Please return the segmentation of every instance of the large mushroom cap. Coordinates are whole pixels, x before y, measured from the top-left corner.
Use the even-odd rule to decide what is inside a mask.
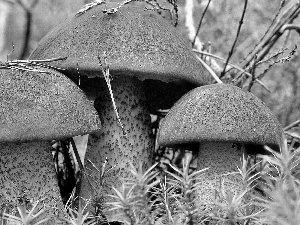
[[[0,88],[1,92],[0,99],[0,141],[3,142],[9,141],[13,142],[18,141],[51,140],[75,136],[81,134],[93,132],[99,130],[101,126],[97,113],[92,104],[85,96],[83,92],[69,79],[63,75],[53,70],[45,69],[41,69],[44,73],[39,72],[21,71],[6,69],[0,69]]]
[[[73,71],[73,75],[78,76],[77,71],[84,72],[90,77],[101,75],[101,68],[99,64],[98,55],[103,61],[105,52],[111,74],[117,76],[119,72],[133,75],[142,80],[151,78],[164,81],[183,80],[198,85],[210,83],[211,78],[208,74],[204,74],[204,70],[202,66],[193,54],[185,42],[177,33],[174,27],[169,24],[162,17],[152,10],[129,4],[121,7],[116,13],[110,14],[103,12],[104,9],[109,9],[117,5],[113,3],[104,3],[93,8],[80,15],[72,17],[69,21],[59,26],[47,35],[39,44],[30,57],[32,59],[39,59],[63,57],[68,57],[66,60],[58,62],[51,62],[51,65],[64,68],[69,72]]]
[[[159,145],[173,145],[185,143],[214,142],[226,142],[241,143],[257,145],[263,145],[278,146],[280,142],[282,129],[278,121],[270,110],[266,107],[264,103],[251,93],[242,91],[239,87],[226,84],[213,84],[194,89],[181,98],[171,109],[163,121],[159,130],[158,141]]]

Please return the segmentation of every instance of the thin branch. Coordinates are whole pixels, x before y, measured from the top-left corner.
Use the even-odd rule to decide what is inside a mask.
[[[296,133],[288,131],[283,132],[287,135],[288,135],[293,138],[295,138],[299,140],[300,140],[300,135]]]
[[[84,2],[85,4],[80,10],[75,13],[75,16],[79,16],[83,14],[89,10],[93,8],[98,5],[106,3],[105,2],[105,0],[95,0],[90,3],[88,3],[90,2],[85,0]]]
[[[73,138],[69,138],[69,140],[72,146],[75,156],[77,162],[81,171],[84,172],[84,167],[79,155],[78,150],[75,143]]]
[[[272,67],[276,64],[281,63],[289,62],[294,55],[296,51],[297,47],[297,45],[295,45],[295,46],[287,56],[274,61],[271,63],[269,65],[261,74],[256,77],[259,79],[261,79],[270,69]],[[260,62],[256,64],[257,66]]]
[[[102,11],[107,14],[113,14],[117,12],[120,8],[129,3],[135,0],[125,0],[123,1],[116,7],[108,9],[103,9]]]
[[[12,60],[8,62],[13,63],[25,63],[23,64],[29,63],[27,64],[34,63],[39,63],[52,62],[56,61],[65,60],[68,58],[66,57],[58,57],[58,58],[42,59],[26,60]]]
[[[209,0],[207,5],[206,6],[206,7],[203,13],[198,26],[194,39],[192,43],[192,47],[194,47],[196,41],[196,37],[197,37],[201,27],[202,23],[204,17],[211,2],[211,0]]]
[[[220,57],[207,52],[197,50],[193,49],[194,52],[209,56],[213,58],[217,59],[225,63],[226,60]],[[242,72],[242,74],[244,74],[248,76],[248,77],[252,77],[252,75],[250,73],[243,69],[233,64],[229,63],[228,62],[228,66],[230,66]],[[255,83],[256,82],[259,84],[265,89],[269,92],[271,93],[271,90],[266,87],[264,83],[257,79],[255,79]]]
[[[88,174],[86,174],[85,170],[79,155],[78,150],[76,146],[75,142],[73,138],[69,138],[69,140],[72,146],[74,154],[75,154],[75,157],[78,164],[81,172],[80,175],[81,176],[80,179],[81,181],[82,175],[85,175],[88,182],[90,186],[93,193],[94,195],[95,189],[92,184],[90,180],[89,179]],[[79,188],[78,193],[81,193],[81,185],[79,185]]]
[[[239,23],[238,29],[237,32],[236,37],[233,44],[231,49],[228,55],[227,60],[224,67],[223,71],[220,76],[221,77],[223,77],[224,76],[226,72],[226,68],[232,55],[236,44],[238,39],[239,35],[243,22],[247,7],[248,0],[245,0],[245,2],[242,15],[240,20]]]
[[[203,44],[198,36],[194,35],[196,34],[196,31],[194,25],[193,12],[194,4],[194,0],[186,0],[184,8],[185,14],[185,26],[187,29],[188,39],[189,37],[190,42],[192,42],[195,37],[194,48],[196,48],[198,50],[202,50],[203,46]],[[209,61],[209,64],[213,69],[215,71],[218,73],[221,73],[222,69],[217,63],[215,60],[207,59],[204,61]]]
[[[63,60],[67,59],[67,57],[62,57],[60,58],[56,58],[41,60],[14,60],[5,62],[1,62],[0,60],[0,69],[7,69],[24,71],[28,71],[46,73],[50,73],[47,71],[39,70],[42,68],[54,69],[59,70],[63,70],[65,69],[42,63],[45,62],[50,62],[54,61]]]
[[[194,40],[195,37],[194,45],[193,43],[193,45],[196,49],[201,50],[202,50],[203,44],[200,40],[198,36],[197,38],[196,31],[194,25],[193,12],[194,4],[194,0],[186,0],[185,7],[184,6],[185,14],[185,26],[187,27],[188,35],[188,36],[190,40]]]
[[[27,58],[25,57],[29,55],[29,47],[31,35],[32,21],[32,16],[34,7],[37,5],[38,1],[39,0],[34,0],[28,5],[27,5],[21,0],[16,0],[16,2],[25,12],[25,24],[24,43],[21,51],[20,58],[22,59]]]
[[[272,20],[271,24],[270,25],[267,29],[263,36],[260,39],[254,47],[247,55],[244,59],[245,60],[248,56],[252,55],[252,54],[257,47],[264,39],[271,29],[279,15],[281,11],[285,5],[285,1],[282,1],[278,10],[276,14]]]
[[[272,60],[277,58],[281,55],[283,55],[284,51],[285,51],[289,48],[283,48],[278,51],[270,55],[266,58],[265,58],[262,60],[256,63],[257,66],[265,63],[270,63],[271,61]]]
[[[116,116],[116,117],[121,128],[124,136],[127,136],[127,133],[122,123],[118,112],[117,107],[115,103],[113,92],[112,90],[110,80],[111,82],[111,78],[109,70],[109,65],[107,63],[106,53],[104,51],[104,62],[102,63],[99,55],[98,57],[99,63],[101,67],[102,71],[104,77],[109,90],[109,91],[113,106]]]
[[[298,120],[294,122],[283,128],[284,131],[286,131],[290,129],[299,125],[300,123],[300,119],[298,119]]]
[[[29,54],[29,47],[31,36],[32,18],[32,13],[31,9],[25,9],[25,29],[24,38],[24,43],[22,47],[21,53],[19,57],[22,59],[26,58]]]
[[[297,17],[300,12],[300,4],[298,3],[294,3],[293,5],[288,8],[278,20],[278,22],[274,25],[272,30],[266,35],[263,41],[257,45],[255,50],[244,60],[241,67],[244,68],[253,66],[253,61],[252,63],[253,58],[254,58],[256,54],[257,56],[258,61],[261,61],[268,53],[271,48],[282,35],[283,33],[280,32],[280,29],[286,24],[290,23]]]
[[[163,11],[168,12],[171,18],[171,20],[174,26],[176,27],[178,24],[178,7],[176,3],[177,0],[167,0],[167,2],[168,2],[172,5],[173,9],[166,8],[160,4],[157,0],[153,1],[154,0],[144,0],[144,2],[148,4],[156,11],[157,11],[161,16]],[[163,17],[165,17],[164,15]]]
[[[295,30],[299,35],[300,33],[300,26],[293,24],[285,24],[280,30],[281,34],[282,33],[287,30]]]
[[[252,75],[251,80],[248,86],[247,90],[250,92],[252,87],[253,87],[253,85],[256,79],[255,73],[257,66],[257,62],[256,64],[255,62],[253,67],[251,67],[251,71],[250,72]],[[255,61],[256,63],[256,58],[254,59]]]
[[[223,83],[219,78],[209,66],[198,56],[196,55],[197,58],[205,68],[207,71],[208,69],[208,71],[216,81],[218,83]]]

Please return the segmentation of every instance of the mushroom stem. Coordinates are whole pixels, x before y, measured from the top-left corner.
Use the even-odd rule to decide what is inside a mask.
[[[151,121],[143,89],[142,82],[135,78],[120,78],[114,77],[111,83],[115,101],[121,120],[127,134],[128,135],[124,136],[116,116],[108,89],[105,83],[101,81],[101,85],[97,85],[97,97],[95,101],[95,107],[98,113],[102,123],[102,127],[101,131],[89,136],[89,141],[85,159],[85,169],[89,176],[83,176],[81,196],[87,199],[91,198],[95,200],[104,198],[104,202],[116,201],[107,197],[107,194],[113,194],[112,187],[119,188],[126,178],[132,177],[130,170],[130,162],[136,167],[141,163],[144,169],[149,168],[153,163],[153,157],[154,141],[151,135]],[[101,175],[102,167],[107,157],[106,169],[113,168],[105,174],[102,181]],[[106,215],[109,221],[117,221],[114,211],[112,215]]]
[[[54,217],[58,215],[63,216],[63,206],[57,182],[57,179],[51,151],[51,145],[47,142],[10,143],[0,143],[0,212],[4,210],[7,213],[13,215],[17,206],[25,206],[29,211],[36,201],[39,201],[37,209],[45,208],[45,212],[37,219],[50,218],[45,224],[49,225],[56,224]]]
[[[206,168],[210,168],[203,174],[197,195],[198,201],[197,200],[198,207],[203,208],[211,209],[212,205],[215,201],[217,196],[215,190],[219,191],[221,179],[224,183],[225,193],[228,195],[229,191],[233,194],[241,193],[243,187],[239,175],[235,174],[229,175],[223,175],[230,173],[238,171],[236,166],[240,166],[243,153],[244,153],[244,146],[239,146],[230,142],[205,142],[200,144],[198,156],[197,166],[199,170]]]

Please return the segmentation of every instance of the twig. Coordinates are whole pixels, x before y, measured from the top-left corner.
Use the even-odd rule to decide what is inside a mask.
[[[294,122],[283,128],[284,131],[286,131],[294,127],[299,125],[300,123],[300,119],[298,119],[298,120]]]
[[[300,140],[300,138],[299,134],[298,134],[288,131],[283,132],[287,135],[288,135],[293,138],[295,138],[299,140]]]
[[[192,42],[195,37],[194,48],[196,48],[198,50],[202,50],[203,46],[203,44],[198,36],[194,35],[196,34],[196,31],[194,25],[193,12],[194,4],[193,0],[186,0],[185,7],[184,5],[185,15],[185,25],[187,29],[188,39],[189,37],[190,42]],[[215,60],[207,59],[206,62],[209,60],[210,64],[214,71],[217,71],[218,73],[222,71],[222,69],[217,63]]]
[[[73,138],[69,138],[69,140],[72,146],[75,156],[76,159],[78,164],[81,171],[84,172],[84,167],[81,160],[79,155],[78,150],[75,143]]]
[[[172,21],[172,23],[174,19],[172,18],[175,18],[175,21],[173,25],[176,27],[178,24],[178,7],[176,3],[177,0],[167,0],[167,2],[168,2],[173,6],[173,10],[165,7],[161,6],[157,0],[144,0],[144,2],[148,4],[155,10],[156,10],[160,15],[162,11],[168,11],[168,12],[170,15]],[[175,12],[176,13],[171,12],[174,10]],[[134,0],[137,1],[139,0]],[[175,14],[175,17],[174,15]]]
[[[265,59],[262,60],[256,63],[256,66],[260,65],[264,63],[267,63],[271,61],[271,59],[275,59],[276,58],[280,56],[278,55],[283,55],[284,51],[288,50],[286,49],[288,48],[283,48],[285,49],[282,49],[278,51],[273,54],[272,54]]]
[[[282,33],[287,30],[295,30],[299,35],[300,33],[300,26],[293,24],[285,24],[280,30],[281,34]]]
[[[210,53],[206,52],[193,49],[194,52],[209,56],[216,59],[221,61],[223,62],[227,61],[226,60],[220,57]],[[241,68],[233,64],[229,63],[228,62],[228,66],[230,66],[240,71],[245,74],[249,77],[252,77],[252,75],[248,72]],[[271,90],[266,87],[264,83],[263,84],[260,80],[256,79],[255,78],[255,82],[257,82],[259,84],[265,89],[269,92],[271,93]]]
[[[251,67],[251,71],[250,72],[252,75],[251,80],[248,86],[247,90],[250,92],[252,87],[253,87],[253,85],[256,79],[255,74],[255,73],[257,66],[257,62],[256,64],[255,62],[253,67]],[[256,57],[254,60],[256,61]]]
[[[260,79],[269,71],[271,67],[278,63],[282,63],[289,62],[294,54],[295,54],[297,48],[297,44],[288,55],[289,56],[284,57],[274,61],[275,62],[270,63],[268,67],[259,75],[258,74],[257,78]]]
[[[196,37],[197,37],[201,27],[202,23],[204,17],[211,2],[211,0],[209,0],[203,13],[200,20],[196,33],[194,38],[192,42],[192,47],[194,47],[196,41]]]
[[[43,59],[27,60],[12,60],[9,62],[14,63],[29,63],[27,64],[34,63],[39,63],[52,62],[56,61],[65,60],[68,58],[66,57],[60,57],[58,58]]]
[[[257,55],[258,62],[259,61],[261,61],[268,53],[271,48],[283,33],[279,32],[282,27],[286,24],[291,22],[292,21],[297,17],[300,12],[300,4],[298,3],[294,3],[293,5],[288,8],[278,20],[278,22],[274,25],[272,30],[266,35],[265,36],[264,40],[263,40],[259,43],[254,51],[246,58],[242,64],[241,68],[249,68],[253,65],[252,61],[255,55]]]
[[[121,7],[133,1],[136,1],[134,0],[125,0],[122,2],[116,7],[108,9],[103,9],[102,11],[107,14],[113,14],[117,12]]]
[[[89,179],[88,175],[85,170],[82,162],[79,155],[78,150],[76,146],[75,142],[73,138],[69,138],[69,140],[72,146],[74,154],[75,154],[75,157],[80,169],[81,173],[78,174],[85,175],[88,182],[93,192],[93,196],[94,195],[96,188],[94,187]],[[81,185],[79,185],[79,188],[78,193],[82,192],[81,191],[80,188],[81,190]],[[80,177],[80,181],[82,178],[83,177]]]
[[[119,116],[117,108],[115,102],[113,92],[112,90],[110,80],[111,82],[111,77],[109,71],[109,67],[107,63],[107,59],[105,51],[104,54],[104,61],[103,65],[99,56],[98,57],[98,58],[102,71],[104,77],[109,90],[109,91],[113,106],[116,116],[116,117],[121,128],[124,136],[127,136],[127,133],[123,125]]]
[[[24,41],[21,52],[20,57],[22,59],[26,57],[29,53],[29,43],[32,33],[31,28],[32,30],[32,24],[33,10],[36,5],[37,5],[38,1],[39,0],[34,0],[29,3],[30,4],[25,4],[25,2],[20,0],[16,0],[16,2],[25,12],[25,22],[24,37]],[[26,1],[27,3],[29,2],[27,1]]]
[[[279,8],[270,25],[267,29],[263,36],[260,39],[254,47],[247,55],[244,59],[245,60],[248,56],[252,55],[252,54],[257,47],[264,39],[268,33],[271,29],[279,15],[281,11],[285,5],[285,1],[282,1]]]
[[[223,71],[220,76],[221,77],[225,76],[226,68],[233,53],[235,46],[237,42],[238,37],[243,23],[244,18],[246,11],[248,0],[245,0],[245,2],[242,15],[240,20],[239,23],[238,29],[237,32],[236,37],[229,53],[224,67]]]
[[[270,68],[273,66],[278,63],[283,63],[289,61],[290,61],[291,57],[295,54],[297,47],[297,45],[296,44],[293,50],[287,55],[289,56],[284,57],[269,64],[269,66],[260,74],[255,78],[260,79],[270,70]],[[282,50],[272,55],[266,59],[258,62],[256,60],[252,63],[252,67],[257,66],[261,64],[269,61],[273,58],[277,58],[281,53],[282,55],[284,50]],[[239,74],[239,75],[235,77],[233,82],[235,83],[235,84],[240,82],[243,78],[243,75],[245,74]]]
[[[84,5],[82,9],[81,9],[77,12],[76,12],[75,16],[79,16],[83,14],[89,10],[93,8],[98,5],[106,3],[105,2],[105,0],[95,0],[92,2]]]
[[[68,58],[66,57],[59,57],[61,58],[56,58],[41,60],[17,60],[2,62],[0,60],[0,69],[9,69],[14,70],[27,71],[45,73],[50,73],[47,71],[40,70],[40,68],[45,68],[52,69],[63,70],[65,69],[45,64],[43,63],[46,62],[51,62],[55,61],[64,60]]]
[[[193,45],[196,49],[201,50],[202,50],[203,46],[203,44],[200,40],[198,36],[196,35],[196,31],[194,25],[193,12],[194,4],[193,0],[186,0],[185,7],[185,25],[188,29],[188,36],[191,41],[195,38],[194,44]]]
[[[208,71],[216,81],[218,83],[223,83],[219,78],[209,66],[198,56],[196,55],[197,58],[205,68],[207,71],[208,69]]]
[[[178,1],[176,0],[166,0],[173,6],[175,13],[175,22],[174,26],[176,27],[178,24],[178,6],[176,2]],[[172,12],[173,11],[169,10],[170,13],[172,18],[174,17]]]

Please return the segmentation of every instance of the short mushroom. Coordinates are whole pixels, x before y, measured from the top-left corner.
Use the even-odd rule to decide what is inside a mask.
[[[89,133],[97,131],[101,128],[101,123],[91,101],[88,100],[84,94],[70,79],[59,73],[53,70],[42,68],[37,71],[26,71],[6,69],[0,69],[0,157],[0,211],[5,209],[9,213],[19,204],[25,205],[30,208],[35,201],[41,200],[39,206],[47,209],[45,214],[48,218],[63,213],[58,211],[64,208],[63,207],[58,187],[50,141],[57,140],[81,134]],[[49,220],[47,224],[55,224],[55,220]]]
[[[148,109],[146,97],[153,99],[158,95],[144,92],[146,86],[149,92],[156,92],[158,84],[164,89],[163,82],[169,82],[180,88],[173,92],[178,96],[166,99],[172,104],[191,88],[211,82],[211,77],[206,73],[185,42],[178,34],[174,27],[162,18],[153,10],[145,10],[138,1],[134,6],[130,3],[121,7],[114,13],[106,13],[105,10],[118,6],[114,3],[104,3],[89,10],[78,16],[72,18],[67,22],[56,28],[43,39],[29,58],[38,59],[67,56],[67,59],[58,63],[54,62],[50,64],[66,69],[64,73],[75,81],[80,77],[80,87],[95,100],[95,106],[103,123],[103,129],[91,137],[86,156],[85,165],[91,169],[91,183],[95,186],[100,184],[99,174],[87,159],[92,161],[96,167],[101,168],[106,156],[108,160],[108,165],[115,166],[116,173],[106,178],[107,183],[116,187],[120,186],[122,177],[130,176],[128,169],[130,161],[134,165],[142,163],[149,167],[153,162],[153,140],[151,133],[149,110],[154,112],[156,107],[162,107],[165,103],[151,104],[152,108]],[[112,79],[111,84],[115,100],[122,121],[128,137],[124,137],[116,119],[108,89],[101,72],[102,68],[99,64],[98,56],[108,66]],[[91,197],[92,192],[84,177],[83,184],[83,197],[87,198]]]
[[[192,147],[197,150],[199,149],[197,167],[199,169],[210,168],[204,175],[198,193],[199,202],[196,203],[202,206],[211,205],[214,199],[214,193],[221,176],[227,173],[237,171],[237,166],[240,166],[242,154],[264,154],[264,150],[263,145],[268,145],[278,151],[281,139],[282,129],[278,121],[273,114],[265,104],[250,92],[246,92],[235,86],[227,84],[213,84],[196,88],[184,95],[170,110],[162,122],[159,130],[158,139],[158,143],[163,146],[184,146],[188,148]],[[238,193],[241,187],[241,182],[234,176],[224,176],[226,190],[230,190],[234,193]]]

